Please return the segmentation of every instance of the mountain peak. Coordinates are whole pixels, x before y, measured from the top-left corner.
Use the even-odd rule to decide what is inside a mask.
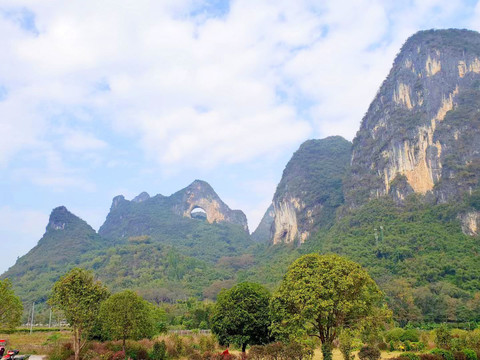
[[[146,192],[142,192],[134,198],[133,197],[132,202],[139,203],[140,203],[149,199],[150,199],[150,195]]]
[[[314,139],[305,141],[293,155],[284,169],[281,181],[277,187],[272,203],[252,237],[257,241],[269,241],[275,243],[292,243],[296,241],[302,243],[313,233],[320,228],[330,226],[334,220],[336,209],[343,203],[342,186],[342,179],[348,168],[350,160],[352,144],[340,136],[331,136],[323,139]]]
[[[79,218],[67,210],[66,206],[60,206],[53,209],[51,213],[49,218],[49,222],[47,226],[47,230],[64,230],[67,225],[73,221]]]
[[[370,199],[388,195],[401,202],[410,194],[417,193],[425,196],[435,202],[445,202],[460,198],[466,193],[470,193],[480,178],[480,173],[476,168],[480,151],[480,119],[477,115],[480,107],[480,34],[474,31],[450,29],[421,31],[408,38],[395,60],[392,69],[373,100],[354,140],[351,170],[345,193],[347,203],[352,207],[360,206]]]

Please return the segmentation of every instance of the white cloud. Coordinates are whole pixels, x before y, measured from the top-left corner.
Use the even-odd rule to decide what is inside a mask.
[[[310,137],[314,128],[316,136],[340,134],[352,139],[361,118],[405,37],[425,23],[430,14],[440,23],[463,4],[444,0],[419,1],[400,7],[396,2],[374,1],[327,1],[319,5],[313,1],[231,1],[229,13],[220,18],[191,18],[189,12],[200,5],[195,1],[123,1],[119,2],[51,1],[46,3],[24,0],[20,2],[4,1],[4,8],[28,8],[34,13],[38,35],[27,31],[6,16],[0,22],[6,53],[6,65],[0,76],[12,89],[11,102],[30,103],[29,113],[41,120],[32,126],[28,116],[21,116],[20,124],[31,129],[23,141],[8,144],[9,150],[2,153],[3,163],[17,150],[34,142],[59,110],[87,107],[106,115],[113,128],[139,140],[149,156],[161,163],[188,166],[214,166],[223,162],[234,163],[247,161]],[[106,145],[92,136],[73,138],[68,150],[101,149]],[[17,121],[22,109],[5,110],[9,122]],[[15,131],[4,125],[2,139],[15,138]]]
[[[63,146],[66,150],[75,152],[79,152],[103,149],[107,147],[107,143],[97,138],[93,135],[79,131],[68,131],[63,140]]]
[[[61,153],[52,149],[44,144],[42,150],[31,156],[30,160],[30,164],[34,163],[36,165],[21,166],[13,170],[11,176],[14,181],[24,181],[26,179],[32,183],[41,187],[46,187],[55,192],[62,192],[73,189],[79,189],[85,192],[92,192],[96,190],[96,185],[85,178],[85,169],[71,167],[65,164],[63,159]]]
[[[407,2],[372,0],[299,0],[231,1],[229,12],[220,17],[202,13],[197,17],[191,15],[191,10],[198,10],[204,0],[174,0],[70,1],[2,0],[0,4],[0,46],[3,50],[0,71],[0,164],[2,170],[11,164],[14,178],[29,178],[35,184],[61,190],[76,188],[87,192],[96,190],[85,166],[120,169],[127,163],[138,160],[119,155],[122,151],[133,154],[139,146],[147,156],[137,161],[140,167],[158,170],[151,163],[159,163],[163,174],[174,176],[205,169],[216,169],[225,164],[243,164],[281,157],[307,138],[339,134],[351,139],[401,45],[413,33],[423,28],[472,26],[479,29],[480,7],[470,14],[465,10],[467,2],[446,0],[418,0]],[[260,194],[258,199],[240,204],[252,220],[259,217],[258,204],[268,202]],[[24,25],[25,12],[34,15],[34,28]],[[38,155],[39,165],[32,166],[30,159]],[[263,177],[258,170],[251,178]]]

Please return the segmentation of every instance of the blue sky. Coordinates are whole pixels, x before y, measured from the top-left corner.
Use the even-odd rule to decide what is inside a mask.
[[[417,30],[450,27],[480,30],[480,6],[474,1],[430,0],[393,1],[371,0],[284,1],[280,0],[204,1],[189,0],[71,1],[0,0],[0,44],[2,51],[0,72],[0,239],[3,257],[0,274],[38,242],[44,232],[50,211],[55,207],[63,205],[97,229],[104,221],[114,195],[123,194],[128,200],[143,191],[168,195],[199,179],[207,180],[231,208],[242,209],[246,214],[253,231],[270,202],[285,165],[293,153],[304,140],[338,134],[352,140],[363,116],[404,41]]]

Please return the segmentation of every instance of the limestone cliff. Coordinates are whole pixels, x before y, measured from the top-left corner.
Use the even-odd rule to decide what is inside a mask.
[[[331,226],[334,220],[336,208],[343,203],[342,184],[342,179],[349,165],[351,153],[351,143],[341,137],[337,136],[318,140],[309,140],[302,144],[289,161],[283,173],[282,178],[276,190],[272,203],[252,237],[258,241],[269,241],[275,244],[282,243],[304,242],[314,231]]]
[[[463,30],[421,31],[407,40],[395,60],[389,75],[382,85],[363,120],[353,144],[351,175],[346,185],[345,196],[348,204],[353,207],[363,204],[369,199],[389,194],[400,202],[410,193],[419,193],[436,202],[445,202],[456,199],[477,187],[480,173],[480,35],[476,32]]]
[[[239,226],[245,234],[244,236],[248,236],[248,226],[245,214],[239,210],[231,210],[219,197],[208,183],[196,179],[191,185],[169,196],[158,195],[150,197],[145,191],[130,201],[126,200],[121,194],[113,199],[111,208],[106,220],[99,230],[101,236],[111,239],[125,239],[132,236],[150,235],[155,234],[160,237],[171,239],[179,237],[189,236],[200,224],[197,219],[192,219],[192,211],[199,208],[205,211],[207,224],[228,224]],[[178,218],[182,218],[190,221],[182,221]]]
[[[172,208],[173,212],[184,217],[191,218],[192,210],[199,208],[206,212],[207,223],[213,223],[226,222],[242,226],[245,231],[248,232],[247,218],[241,210],[232,210],[224,203],[207,182],[199,180],[195,180],[192,184],[176,193],[171,196]]]

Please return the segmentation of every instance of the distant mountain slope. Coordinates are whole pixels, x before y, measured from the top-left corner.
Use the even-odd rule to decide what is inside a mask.
[[[82,255],[89,252],[105,248],[111,245],[109,241],[101,238],[87,223],[70,212],[63,205],[54,209],[51,213],[45,233],[36,246],[25,255],[19,258],[15,264],[6,272],[0,278],[9,278],[14,284],[23,300],[33,300],[40,301],[45,299],[54,279],[58,278],[63,272],[74,264],[78,263]],[[31,297],[26,294],[37,294]]]
[[[351,143],[339,136],[317,140],[311,140],[304,142],[294,154],[286,166],[279,184],[274,195],[272,203],[257,229],[252,235],[253,239],[269,241],[275,244],[280,243],[304,242],[309,236],[321,227],[327,227],[333,224],[336,210],[343,202],[342,180],[348,168],[351,155]]]
[[[106,221],[100,230],[100,235],[85,222],[71,213],[63,206],[53,210],[45,234],[36,247],[16,262],[1,278],[7,277],[11,279],[18,294],[27,302],[44,302],[54,282],[64,273],[74,266],[81,266],[92,270],[113,289],[131,288],[141,291],[156,289],[172,299],[188,296],[202,296],[204,290],[214,282],[233,278],[235,274],[222,258],[230,258],[235,264],[235,258],[249,252],[254,244],[250,239],[245,215],[240,211],[231,209],[221,200],[208,183],[197,179],[189,186],[168,197],[160,195],[151,197],[146,193],[142,193],[131,201],[125,200],[123,196],[115,197]],[[192,213],[195,208],[203,208],[205,215]]]
[[[53,210],[45,236],[1,278],[10,276],[17,291],[25,301],[44,301],[53,282],[70,267],[81,266],[92,270],[114,290],[129,288],[138,291],[149,299],[172,301],[190,296],[213,298],[220,289],[237,281],[256,281],[275,289],[290,263],[305,252],[340,253],[362,264],[380,285],[397,320],[402,324],[421,321],[447,322],[480,321],[480,45],[480,33],[461,30],[422,31],[408,39],[364,118],[353,144],[340,137],[306,141],[295,153],[286,166],[270,207],[250,240],[245,215],[240,211],[230,210],[207,183],[198,180],[171,196],[140,194],[129,202],[122,196],[115,197],[106,220],[97,235],[93,229],[62,207]],[[194,213],[199,207],[205,213]]]
[[[186,255],[209,261],[217,261],[220,257],[242,253],[252,244],[248,231],[246,216],[240,210],[231,210],[218,196],[208,183],[196,179],[192,184],[168,197],[161,195],[150,197],[145,193],[131,201],[125,200],[123,196],[118,196],[113,199],[112,206],[105,222],[99,229],[99,235],[117,244],[126,244],[131,238],[147,236],[154,242],[172,245],[181,250]],[[205,210],[205,218],[192,218],[192,211],[197,208]]]

